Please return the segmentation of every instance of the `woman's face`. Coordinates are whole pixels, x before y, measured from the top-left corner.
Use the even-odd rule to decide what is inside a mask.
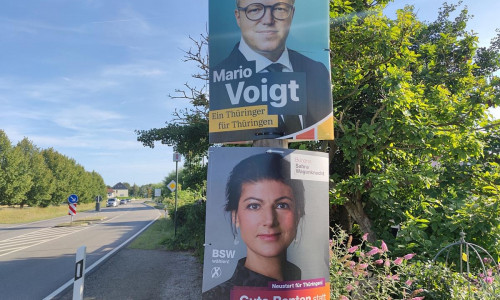
[[[287,185],[279,181],[271,180],[261,180],[256,182],[243,184],[237,212],[233,212],[233,219],[236,225],[240,230],[242,239],[247,246],[247,255],[254,254],[263,257],[274,257],[283,255],[290,244],[296,236],[297,225],[298,221],[295,214],[295,200],[291,188]]]

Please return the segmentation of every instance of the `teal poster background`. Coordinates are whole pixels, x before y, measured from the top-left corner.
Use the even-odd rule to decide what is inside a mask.
[[[287,47],[300,53],[314,60],[322,62],[329,71],[329,4],[328,0],[295,0],[295,12],[287,42]],[[236,7],[236,0],[210,0],[209,5],[209,43],[210,68],[214,67],[229,55],[236,43],[240,40],[241,34],[236,22],[234,11]]]

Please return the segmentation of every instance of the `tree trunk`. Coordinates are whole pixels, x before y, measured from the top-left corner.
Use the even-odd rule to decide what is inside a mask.
[[[360,199],[352,199],[348,201],[348,202],[344,204],[349,214],[359,225],[363,233],[368,233],[368,241],[371,243],[375,242],[377,239],[376,233],[372,230],[372,226],[371,221],[368,216],[364,212],[362,203]]]
[[[331,205],[329,214],[330,216],[330,226],[334,227],[334,225],[338,225],[343,230],[349,234],[352,234],[352,228],[353,222],[351,217],[349,213],[344,205]]]

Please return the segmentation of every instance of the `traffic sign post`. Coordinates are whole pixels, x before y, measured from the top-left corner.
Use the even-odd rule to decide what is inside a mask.
[[[73,194],[69,196],[68,199],[68,203],[72,204],[70,203],[76,204],[78,201],[78,196],[74,194]]]
[[[171,192],[174,192],[176,189],[176,181],[172,180],[167,186]]]
[[[68,214],[69,215],[71,216],[71,224],[73,220],[73,216],[76,215],[76,208],[78,200],[78,196],[74,194],[71,194],[68,198],[69,209]]]
[[[173,158],[173,160],[176,164],[176,181],[174,182],[175,196],[175,201],[174,220],[174,237],[176,236],[177,228],[177,191],[176,184],[178,181],[178,162],[181,161],[181,155],[178,153],[174,153]],[[169,188],[172,192],[172,188],[170,188],[170,184],[172,184],[172,181],[169,185]]]

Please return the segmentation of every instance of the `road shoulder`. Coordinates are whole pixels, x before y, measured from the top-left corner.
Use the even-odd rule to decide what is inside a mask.
[[[190,252],[177,252],[161,250],[144,250],[123,248],[94,271],[85,277],[84,299],[186,299],[201,299],[202,265]],[[63,300],[72,299],[72,287],[59,296],[53,299]]]

